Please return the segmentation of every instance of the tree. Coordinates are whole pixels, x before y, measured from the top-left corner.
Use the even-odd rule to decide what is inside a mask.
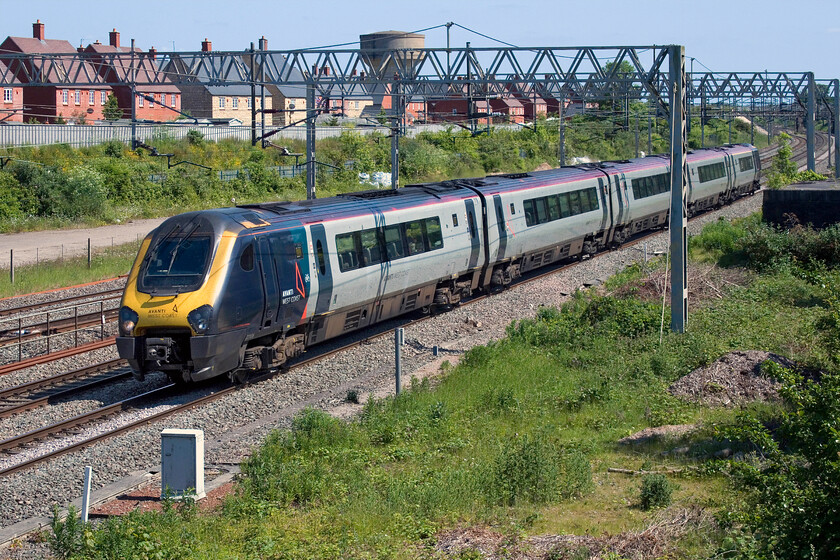
[[[119,119],[123,117],[123,110],[119,106],[117,98],[111,93],[108,97],[103,109],[103,114],[106,120],[113,121]]]

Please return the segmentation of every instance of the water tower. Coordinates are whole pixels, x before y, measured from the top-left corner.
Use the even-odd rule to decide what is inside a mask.
[[[360,47],[363,59],[369,67],[368,72],[374,75],[391,78],[401,67],[404,73],[420,62],[425,42],[425,35],[392,30],[360,35]],[[392,106],[390,92],[391,86],[376,85],[372,90],[373,104],[372,108],[376,113],[383,109],[387,112]],[[384,53],[399,50],[395,58],[386,58]]]

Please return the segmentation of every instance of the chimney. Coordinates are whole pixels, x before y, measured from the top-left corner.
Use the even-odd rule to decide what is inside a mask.
[[[325,76],[329,76],[330,74],[330,68],[327,66],[325,66],[321,68],[321,74]]]
[[[45,28],[44,24],[40,22],[39,18],[33,25],[33,38],[40,40],[45,40]]]
[[[109,33],[109,44],[114,47],[119,48],[120,46],[120,36],[119,31],[118,33],[115,28]]]
[[[202,52],[211,52],[212,50],[212,43],[206,37],[202,43]]]
[[[77,46],[77,52],[82,53],[84,52],[84,48],[82,44],[80,44],[78,48]]]
[[[259,39],[259,50],[265,51],[268,50],[268,43],[267,39],[263,36]]]
[[[151,59],[154,60],[156,60],[156,53],[157,53],[156,49],[152,46],[148,51]]]

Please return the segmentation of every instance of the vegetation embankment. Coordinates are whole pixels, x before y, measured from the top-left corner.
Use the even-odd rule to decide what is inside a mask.
[[[767,186],[772,189],[779,189],[794,183],[800,182],[825,180],[828,177],[810,170],[798,171],[798,165],[792,158],[793,152],[790,146],[790,136],[785,133],[781,133],[778,138],[779,142],[779,150],[774,158],[770,169],[766,171],[767,181]]]
[[[66,145],[1,149],[0,155],[11,158],[0,170],[0,232],[61,227],[82,222],[93,225],[134,218],[162,216],[189,210],[271,200],[298,200],[306,197],[304,177],[281,177],[277,166],[290,166],[296,161],[279,150],[258,148],[241,141],[207,142],[199,132],[192,132],[187,139],[177,141],[164,137],[143,139],[161,154],[172,154],[172,158],[154,157],[145,149],[130,150],[118,141],[76,150]],[[543,165],[557,166],[559,154],[559,121],[540,121],[535,130],[524,128],[514,130],[498,129],[474,136],[457,127],[441,132],[422,134],[400,140],[400,180],[405,183],[485,175],[496,172],[528,171]],[[359,174],[390,170],[390,142],[381,134],[362,135],[348,128],[340,137],[318,141],[316,152],[318,161],[333,167],[319,166],[318,197],[372,187],[359,183]],[[636,135],[613,121],[590,116],[576,116],[564,127],[566,157],[585,156],[595,160],[634,157]],[[654,152],[666,151],[668,134],[661,119],[652,130],[651,141]],[[706,126],[710,145],[728,140],[724,122],[713,120]],[[736,122],[733,141],[749,141],[749,126]],[[289,152],[301,154],[305,151],[301,141],[288,141]],[[698,133],[699,122],[691,134]],[[699,136],[692,141],[699,146]]]
[[[244,478],[219,510],[199,514],[194,504],[166,505],[164,513],[136,513],[89,527],[56,523],[55,551],[74,558],[458,558],[511,557],[536,558],[834,558],[840,541],[836,498],[840,484],[838,463],[840,328],[840,229],[775,231],[754,217],[733,224],[718,222],[692,241],[690,329],[682,336],[660,331],[663,265],[650,270],[632,267],[599,290],[578,293],[561,310],[542,308],[535,319],[511,324],[505,340],[471,350],[457,367],[444,367],[437,381],[418,383],[395,398],[367,401],[356,421],[345,423],[312,409],[300,414],[290,431],[276,432],[243,466]],[[720,407],[720,393],[729,390],[723,377],[698,384],[695,393],[717,396],[713,400],[677,398],[668,387],[698,368],[721,369],[719,358],[734,350],[768,351],[795,361],[802,369],[786,369],[769,362],[742,382],[772,383],[779,398]]]

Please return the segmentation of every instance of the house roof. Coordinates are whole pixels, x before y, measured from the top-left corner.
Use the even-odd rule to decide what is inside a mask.
[[[18,79],[16,75],[10,71],[6,63],[0,60],[0,77],[3,84],[1,85],[6,87],[13,86],[19,86],[23,83]]]
[[[0,52],[13,52],[27,54],[67,54],[68,56],[58,58],[64,64],[46,64],[44,80],[50,82],[61,82],[68,81],[91,82],[97,78],[97,73],[92,65],[71,55],[77,51],[68,41],[55,39],[42,39],[8,36],[0,46]],[[97,85],[85,88],[98,89],[104,89],[108,86]]]
[[[85,52],[105,55],[100,63],[94,62],[93,64],[108,81],[116,82],[129,83],[131,79],[132,63],[136,74],[136,80],[142,82],[158,82],[162,80],[168,83],[160,83],[153,85],[138,85],[134,88],[140,92],[151,92],[180,93],[180,89],[170,82],[169,78],[161,74],[150,54],[134,47],[134,58],[130,47],[120,47],[98,43],[92,43],[85,48]],[[126,55],[124,56],[110,56],[112,55]]]
[[[170,75],[177,74],[183,79],[192,76],[206,83],[197,83],[193,85],[202,85],[212,96],[249,96],[251,93],[251,87],[245,84],[223,85],[206,85],[215,74],[208,65],[218,62],[212,58],[206,58],[199,55],[185,55],[173,54],[169,62],[162,70]],[[197,65],[195,71],[191,73],[187,71]]]
[[[304,80],[303,75],[294,67],[289,64],[286,58],[282,54],[270,52],[266,54],[266,68],[274,75],[282,76],[289,80],[300,81]],[[275,86],[285,98],[306,98],[306,86],[275,85]],[[247,63],[250,52],[243,55],[243,60]],[[259,56],[257,57],[256,64],[258,65]]]

